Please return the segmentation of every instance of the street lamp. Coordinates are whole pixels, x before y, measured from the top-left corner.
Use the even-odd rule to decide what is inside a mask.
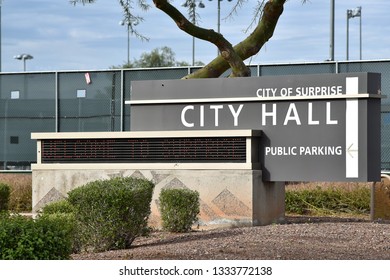
[[[1,19],[1,12],[2,4],[2,0],[0,0],[0,73],[1,71],[2,62],[1,58],[2,54],[1,45],[2,47],[1,36],[2,36],[1,33],[2,26]]]
[[[362,58],[362,36],[361,17],[361,11],[362,7],[360,6],[352,10],[347,9],[347,29],[346,48],[346,60],[350,59],[349,58],[349,20],[350,18],[359,17],[360,19],[360,61]]]
[[[139,21],[136,19],[128,17],[127,19],[119,21],[119,25],[125,26],[124,25],[128,26],[127,27],[127,65],[130,69],[130,34],[133,32],[132,29],[133,24],[134,26],[138,25]],[[127,0],[126,8],[127,7],[129,7],[129,0]]]
[[[334,61],[334,33],[335,29],[334,25],[335,21],[335,0],[330,0],[330,56],[329,60],[332,61]]]
[[[221,3],[219,3],[223,0],[217,0],[217,15],[218,13],[217,22],[217,32],[220,33],[220,15],[221,7]],[[228,2],[232,2],[232,0],[227,0]],[[212,1],[214,0],[210,0],[208,1]]]
[[[220,15],[221,7],[221,3],[219,3],[223,0],[217,0],[217,32],[220,33]],[[232,0],[227,0],[228,2],[232,2]],[[219,49],[218,51],[218,56],[219,54]],[[214,0],[210,0],[208,1],[212,1]]]
[[[194,1],[194,2],[190,4],[189,16],[191,20],[194,25],[196,24],[196,1]],[[194,67],[195,63],[195,38],[196,37],[192,36],[192,64]],[[198,5],[199,8],[205,8],[205,7],[204,3],[200,0],[199,4]],[[188,3],[186,1],[182,6],[187,8],[188,7]]]
[[[127,27],[127,65],[130,69],[130,33],[132,33],[131,29],[131,25],[136,25],[139,23],[136,21],[123,20],[118,23],[123,26],[126,25]]]
[[[15,54],[14,59],[23,60],[23,68],[25,72],[26,70],[26,60],[34,59],[33,58],[33,56],[29,54],[19,54],[21,55],[16,55]]]

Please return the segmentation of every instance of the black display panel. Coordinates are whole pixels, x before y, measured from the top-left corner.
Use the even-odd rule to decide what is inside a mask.
[[[42,140],[41,147],[41,159],[42,163],[127,163],[146,162],[150,163],[201,162],[246,162],[246,137],[210,137],[204,138],[194,137],[196,138],[188,137],[186,138],[136,138],[100,139],[52,139]]]

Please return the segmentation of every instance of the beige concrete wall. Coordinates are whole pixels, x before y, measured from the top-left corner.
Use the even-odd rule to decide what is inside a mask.
[[[176,170],[162,169],[158,170],[134,169],[83,169],[81,164],[80,168],[66,169],[66,165],[62,165],[62,168],[50,169],[45,169],[43,165],[36,165],[33,169],[33,211],[37,211],[47,203],[66,197],[67,192],[88,182],[100,179],[106,179],[118,176],[131,176],[149,179],[155,183],[155,188],[151,207],[152,213],[149,221],[151,226],[156,227],[160,226],[158,199],[161,188],[186,188],[200,192],[201,208],[199,225],[203,227],[263,225],[279,222],[284,219],[284,203],[285,195],[284,183],[266,183],[262,182],[261,170],[208,170],[194,169],[188,170],[184,169]]]

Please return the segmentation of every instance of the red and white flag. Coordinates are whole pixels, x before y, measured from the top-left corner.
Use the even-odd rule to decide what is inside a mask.
[[[85,79],[87,84],[90,84],[91,82],[90,74],[89,73],[85,73]]]

